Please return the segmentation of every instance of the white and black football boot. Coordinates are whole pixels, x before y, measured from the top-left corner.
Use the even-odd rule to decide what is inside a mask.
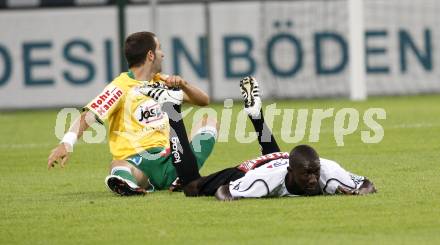
[[[262,105],[260,96],[260,92],[257,80],[250,76],[248,76],[240,80],[240,88],[242,96],[244,100],[245,108],[246,113],[249,115],[254,117],[259,115],[261,110],[261,105]]]
[[[156,87],[147,85],[139,88],[139,92],[143,94],[152,98],[160,104],[162,104],[166,102],[171,102],[175,104],[179,105],[182,103],[183,99],[183,91],[181,90],[172,90],[160,87]]]

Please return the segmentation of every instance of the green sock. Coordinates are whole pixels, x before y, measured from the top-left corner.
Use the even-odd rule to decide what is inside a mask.
[[[192,150],[195,156],[197,161],[198,169],[200,170],[211,153],[213,149],[215,142],[215,136],[214,136],[210,133],[200,133],[195,135],[190,143],[191,150]]]
[[[115,167],[111,170],[111,174],[114,175],[118,176],[126,180],[128,180],[132,182],[137,185],[137,182],[135,178],[131,173],[131,171],[128,167],[118,166],[116,167]]]

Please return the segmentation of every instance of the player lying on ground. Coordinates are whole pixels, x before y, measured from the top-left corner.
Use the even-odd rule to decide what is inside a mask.
[[[364,177],[353,174],[345,170],[336,162],[319,157],[317,152],[311,147],[306,145],[300,145],[293,148],[290,153],[281,152],[272,134],[266,125],[263,118],[257,82],[252,77],[248,77],[239,82],[245,102],[245,109],[258,135],[258,140],[261,147],[263,156],[245,162],[235,167],[225,169],[204,177],[199,176],[195,158],[190,148],[185,129],[180,113],[180,106],[169,103],[164,104],[164,110],[169,114],[171,130],[170,139],[174,166],[182,183],[185,196],[210,196],[214,195],[220,200],[233,200],[241,198],[270,197],[334,194],[344,194],[355,195],[372,193],[376,191],[373,183]]]
[[[76,141],[88,127],[96,122],[109,121],[108,139],[113,160],[110,165],[110,174],[106,179],[106,185],[117,194],[126,195],[144,194],[146,190],[167,189],[176,178],[176,173],[171,161],[169,146],[169,124],[167,115],[161,111],[160,103],[164,101],[172,101],[179,104],[183,101],[202,106],[209,104],[209,98],[207,94],[178,76],[160,77],[164,55],[157,37],[151,32],[139,32],[131,35],[125,41],[125,56],[129,66],[129,71],[122,73],[117,77],[94,99],[85,108],[81,115],[72,125],[60,144],[51,153],[48,159],[48,169],[52,168],[59,162],[62,168],[65,165]],[[200,151],[195,152],[197,166],[200,168],[212,150],[215,140],[215,126],[212,131],[205,127],[200,129],[195,135],[193,141],[200,145]]]

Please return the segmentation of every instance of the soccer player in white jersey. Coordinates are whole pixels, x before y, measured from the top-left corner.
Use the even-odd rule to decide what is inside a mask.
[[[337,162],[321,158],[313,148],[307,145],[300,145],[293,148],[290,153],[281,152],[272,134],[265,123],[262,113],[257,81],[251,77],[246,77],[239,83],[245,103],[245,109],[258,135],[258,139],[263,155],[255,159],[247,161],[235,167],[225,169],[204,177],[200,176],[194,163],[195,159],[190,150],[184,126],[180,114],[180,105],[171,105],[164,109],[170,116],[170,125],[173,129],[170,134],[173,163],[182,182],[185,195],[190,196],[210,196],[214,195],[220,200],[234,200],[242,198],[274,197],[291,196],[307,196],[327,194],[331,195],[336,194],[358,195],[376,192],[375,185],[365,177],[352,174],[341,167]]]

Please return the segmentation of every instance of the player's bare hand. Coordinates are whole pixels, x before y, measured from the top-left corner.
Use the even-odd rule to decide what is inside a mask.
[[[373,193],[376,193],[377,191],[377,190],[374,185],[370,180],[366,179],[365,179],[363,183],[360,187],[359,190],[359,194],[362,195]]]
[[[48,169],[49,169],[55,166],[55,164],[57,164],[59,163],[61,167],[64,167],[67,162],[69,158],[68,146],[63,143],[62,143],[52,150],[48,158]]]
[[[174,75],[170,75],[164,82],[165,82],[165,85],[171,88],[180,88],[186,86],[187,82],[182,78],[179,76]]]
[[[220,201],[231,201],[238,200],[238,198],[234,198],[231,194],[229,190],[229,186],[227,185],[221,185],[217,190],[215,194],[215,197]]]
[[[335,193],[337,194],[348,195],[359,195],[359,191],[358,190],[354,190],[350,189],[340,186],[338,186]]]

